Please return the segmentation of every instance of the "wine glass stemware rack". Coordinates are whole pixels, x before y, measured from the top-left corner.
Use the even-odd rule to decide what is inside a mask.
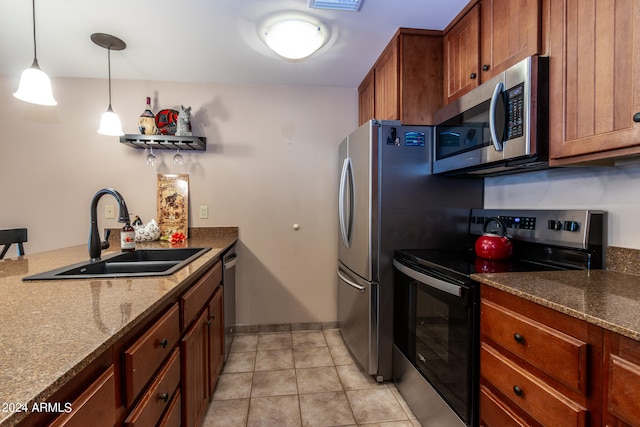
[[[179,149],[185,151],[206,151],[206,137],[192,136],[155,135],[126,134],[120,137],[120,143],[127,145],[134,148],[141,149],[152,147],[157,150],[159,149],[168,150],[175,150]]]

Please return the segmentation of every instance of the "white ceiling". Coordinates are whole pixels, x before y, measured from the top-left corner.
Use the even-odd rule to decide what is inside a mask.
[[[109,33],[123,39],[128,46],[124,51],[112,51],[112,79],[125,79],[194,82],[253,83],[357,87],[398,27],[443,29],[466,4],[468,0],[365,0],[359,12],[331,11],[308,8],[306,0],[36,0],[37,55],[41,68],[51,77],[105,78],[107,73],[107,51],[91,42],[90,35],[95,32]],[[312,16],[328,26],[331,36],[329,42],[313,56],[302,62],[287,62],[273,53],[260,41],[258,34],[264,23],[278,14],[301,14]],[[21,71],[32,64],[33,54],[31,0],[0,0],[0,74],[19,77]]]

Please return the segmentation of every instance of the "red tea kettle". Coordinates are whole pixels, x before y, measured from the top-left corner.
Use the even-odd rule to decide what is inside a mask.
[[[483,235],[478,238],[475,243],[475,251],[477,256],[482,258],[496,260],[503,260],[511,257],[513,250],[513,245],[506,235],[506,227],[502,221],[496,217],[490,217],[485,222],[483,228]],[[499,228],[497,233],[487,232],[487,226],[492,222],[496,222]]]

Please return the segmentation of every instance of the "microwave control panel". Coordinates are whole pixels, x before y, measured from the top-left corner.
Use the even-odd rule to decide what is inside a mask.
[[[506,133],[507,131],[506,139],[508,140],[524,136],[524,83],[521,83],[507,90],[507,122]]]

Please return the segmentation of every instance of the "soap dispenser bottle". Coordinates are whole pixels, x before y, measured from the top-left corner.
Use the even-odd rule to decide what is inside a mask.
[[[135,230],[131,224],[127,222],[121,231],[121,244],[120,244],[122,252],[131,252],[135,251]]]

